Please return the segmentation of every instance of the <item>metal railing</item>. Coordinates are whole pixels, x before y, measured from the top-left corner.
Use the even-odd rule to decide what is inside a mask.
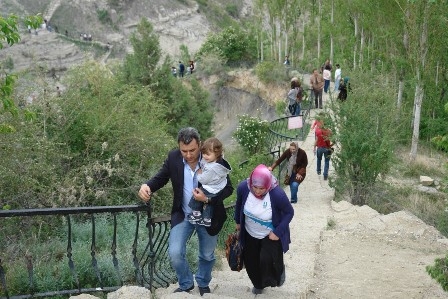
[[[128,205],[123,206],[86,207],[76,208],[31,209],[19,210],[0,210],[0,221],[15,217],[20,220],[16,222],[21,226],[21,221],[26,222],[31,217],[43,217],[45,221],[51,221],[45,217],[58,217],[62,216],[66,218],[67,233],[66,264],[70,271],[74,288],[70,289],[47,290],[43,292],[36,291],[36,279],[37,273],[42,271],[33,259],[33,248],[28,248],[23,266],[27,272],[28,294],[10,294],[8,279],[8,270],[12,265],[8,263],[20,262],[15,258],[10,259],[5,263],[0,257],[0,299],[42,298],[85,293],[105,292],[105,293],[117,290],[124,285],[124,282],[120,266],[129,266],[119,262],[117,247],[117,231],[119,227],[116,217],[122,213],[135,213],[134,236],[133,243],[127,248],[131,257],[134,276],[132,281],[126,280],[126,283],[133,283],[153,290],[160,287],[166,287],[177,281],[174,270],[169,266],[168,247],[168,238],[170,230],[170,216],[151,218],[151,205]],[[90,220],[91,232],[90,241],[91,271],[94,276],[91,280],[97,280],[97,285],[93,287],[82,283],[74,257],[75,251],[72,219],[77,214],[85,221]],[[104,275],[101,270],[102,265],[97,258],[97,252],[106,250],[97,244],[97,226],[95,221],[101,215],[108,215],[112,226],[110,238],[110,257],[109,261],[113,266],[118,283],[109,286],[104,280]],[[229,227],[233,221],[234,205],[226,207],[228,216],[223,228],[223,232],[231,230]],[[146,219],[147,232],[143,233],[140,228],[143,214]],[[226,233],[221,233],[217,241],[222,248],[226,237]],[[0,227],[4,227],[4,223],[0,223]],[[142,234],[148,237],[142,238]]]

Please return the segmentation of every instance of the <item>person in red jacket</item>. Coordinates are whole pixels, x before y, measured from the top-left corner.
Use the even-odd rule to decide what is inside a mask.
[[[320,175],[321,173],[321,165],[322,157],[324,157],[324,167],[323,174],[324,180],[328,180],[329,164],[331,155],[333,151],[332,148],[333,144],[331,143],[330,139],[332,132],[324,126],[316,130],[316,136],[314,148],[314,152],[317,157],[317,174]]]

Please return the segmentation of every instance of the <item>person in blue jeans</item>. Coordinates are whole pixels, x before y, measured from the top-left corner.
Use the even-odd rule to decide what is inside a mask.
[[[148,202],[151,198],[152,193],[163,187],[170,181],[173,189],[173,202],[171,212],[171,228],[168,243],[168,252],[171,264],[176,273],[179,286],[174,292],[188,292],[194,289],[194,278],[198,284],[200,296],[210,292],[209,284],[212,278],[211,273],[216,260],[215,253],[219,232],[222,228],[227,216],[224,206],[223,200],[233,193],[233,188],[229,177],[227,177],[227,185],[214,197],[210,200],[198,186],[197,175],[200,158],[200,136],[196,128],[188,127],[180,130],[177,139],[179,148],[169,152],[167,157],[159,171],[148,181],[140,187],[138,195],[144,202]],[[185,216],[192,212],[188,204],[192,195],[197,200],[213,206],[214,212],[210,227],[190,223]],[[194,277],[186,257],[186,245],[195,230],[198,238],[198,269]]]
[[[316,136],[314,148],[314,152],[317,158],[317,174],[320,175],[321,173],[321,166],[322,156],[324,159],[324,163],[323,176],[324,180],[328,180],[329,165],[332,152],[332,147],[333,145],[330,140],[331,136],[331,131],[324,127],[316,129]]]
[[[283,153],[268,169],[272,171],[285,160],[287,160],[287,175],[289,178],[288,182],[290,187],[291,199],[290,197],[291,203],[297,203],[298,197],[298,189],[301,182],[305,179],[306,175],[306,170],[308,162],[307,156],[305,151],[299,147],[296,142],[291,142],[289,148],[284,151]]]

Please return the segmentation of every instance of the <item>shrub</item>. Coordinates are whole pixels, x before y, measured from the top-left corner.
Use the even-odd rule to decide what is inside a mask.
[[[257,76],[260,81],[267,84],[270,83],[282,83],[288,80],[288,77],[285,69],[283,65],[277,62],[273,61],[263,61],[256,66],[255,71]]]
[[[448,291],[448,255],[443,258],[438,258],[435,260],[435,264],[431,266],[427,266],[426,269],[429,275],[439,283],[440,283],[444,291]]]
[[[245,61],[254,61],[256,58],[256,41],[254,40],[252,35],[239,27],[232,27],[232,26],[222,30],[221,32],[210,35],[200,48],[198,55],[201,56],[213,53],[224,59],[229,63]]]
[[[243,151],[250,155],[261,153],[265,150],[266,140],[267,135],[269,131],[269,122],[256,117],[252,117],[247,115],[242,115],[239,119],[239,123],[237,128],[234,134],[234,136],[239,144],[243,149]]]

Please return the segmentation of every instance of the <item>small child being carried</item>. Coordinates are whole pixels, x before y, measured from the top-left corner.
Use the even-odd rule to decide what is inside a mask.
[[[201,147],[202,158],[200,162],[201,169],[197,170],[197,181],[201,184],[200,188],[207,197],[207,204],[197,200],[192,196],[189,203],[189,206],[193,212],[186,217],[192,224],[199,224],[207,227],[211,226],[211,219],[213,216],[213,206],[210,202],[227,184],[227,176],[230,172],[231,168],[227,161],[223,157],[223,144],[216,138],[212,137],[205,140]]]

